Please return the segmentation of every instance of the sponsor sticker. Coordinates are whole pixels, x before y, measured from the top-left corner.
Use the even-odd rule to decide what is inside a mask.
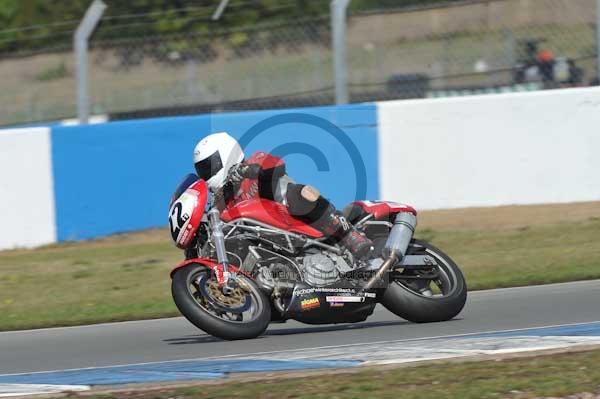
[[[344,303],[335,302],[331,302],[330,304],[329,302],[330,307],[343,307],[344,305]]]
[[[319,298],[315,297],[314,298],[310,298],[302,300],[301,303],[301,308],[304,312],[304,310],[308,310],[320,307],[320,303]]]
[[[321,293],[342,294],[354,294],[356,289],[346,288],[308,288],[306,289],[299,289],[295,291],[296,295],[305,295],[317,293]]]
[[[352,296],[326,296],[326,301],[329,303],[345,303],[350,302],[357,303],[364,302],[365,298],[364,297]]]

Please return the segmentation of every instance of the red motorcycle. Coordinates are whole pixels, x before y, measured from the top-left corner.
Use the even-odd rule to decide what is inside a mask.
[[[376,258],[365,261],[353,259],[352,255],[320,232],[290,215],[284,205],[264,199],[249,199],[220,211],[211,203],[206,183],[189,174],[173,195],[169,212],[170,231],[175,244],[185,251],[186,259],[171,272],[173,298],[180,312],[194,325],[213,336],[229,340],[253,338],[263,334],[271,321],[282,322],[291,319],[310,324],[353,323],[364,321],[379,303],[400,317],[418,323],[450,320],[463,310],[467,295],[466,282],[459,268],[451,258],[433,245],[413,238],[417,213],[413,207],[389,202],[356,201],[344,209],[345,218],[374,242]]]

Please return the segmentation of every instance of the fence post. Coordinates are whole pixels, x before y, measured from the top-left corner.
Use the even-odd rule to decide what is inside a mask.
[[[76,71],[77,103],[77,115],[80,124],[88,124],[90,113],[90,102],[88,86],[88,43],[91,35],[95,29],[107,6],[102,0],[94,0],[86,12],[75,33],[74,38],[75,59]]]
[[[600,82],[600,0],[597,0],[596,19],[596,49],[597,53],[596,57],[597,59],[596,80]]]
[[[333,71],[335,82],[335,98],[336,104],[346,104],[349,102],[348,85],[348,76],[346,50],[346,16],[347,10],[350,0],[332,0],[330,4],[331,12],[332,45],[333,57]]]
[[[220,4],[218,6],[213,14],[211,18],[214,22],[220,19],[226,8],[228,6],[229,0],[221,0]]]

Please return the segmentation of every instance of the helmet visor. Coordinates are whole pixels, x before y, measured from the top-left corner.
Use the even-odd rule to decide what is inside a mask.
[[[196,172],[199,178],[208,181],[212,177],[218,173],[223,167],[222,161],[218,150],[211,155],[205,159],[195,163]]]

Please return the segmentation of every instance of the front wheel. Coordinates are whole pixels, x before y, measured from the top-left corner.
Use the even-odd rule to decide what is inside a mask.
[[[439,249],[429,243],[418,240],[412,240],[406,254],[415,255],[419,254],[432,256],[436,261],[438,266],[433,267],[429,270],[405,270],[400,272],[391,271],[390,276],[390,282],[383,295],[381,302],[388,310],[409,321],[420,323],[445,321],[453,318],[461,312],[466,302],[467,296],[467,286],[463,275],[456,263],[447,255]]]
[[[265,331],[271,319],[270,306],[268,300],[251,279],[241,275],[236,276],[240,283],[231,293],[225,295],[221,290],[212,271],[205,266],[198,264],[193,264],[178,270],[174,275],[172,281],[172,295],[178,309],[192,324],[211,335],[228,340],[248,339],[257,337]]]

